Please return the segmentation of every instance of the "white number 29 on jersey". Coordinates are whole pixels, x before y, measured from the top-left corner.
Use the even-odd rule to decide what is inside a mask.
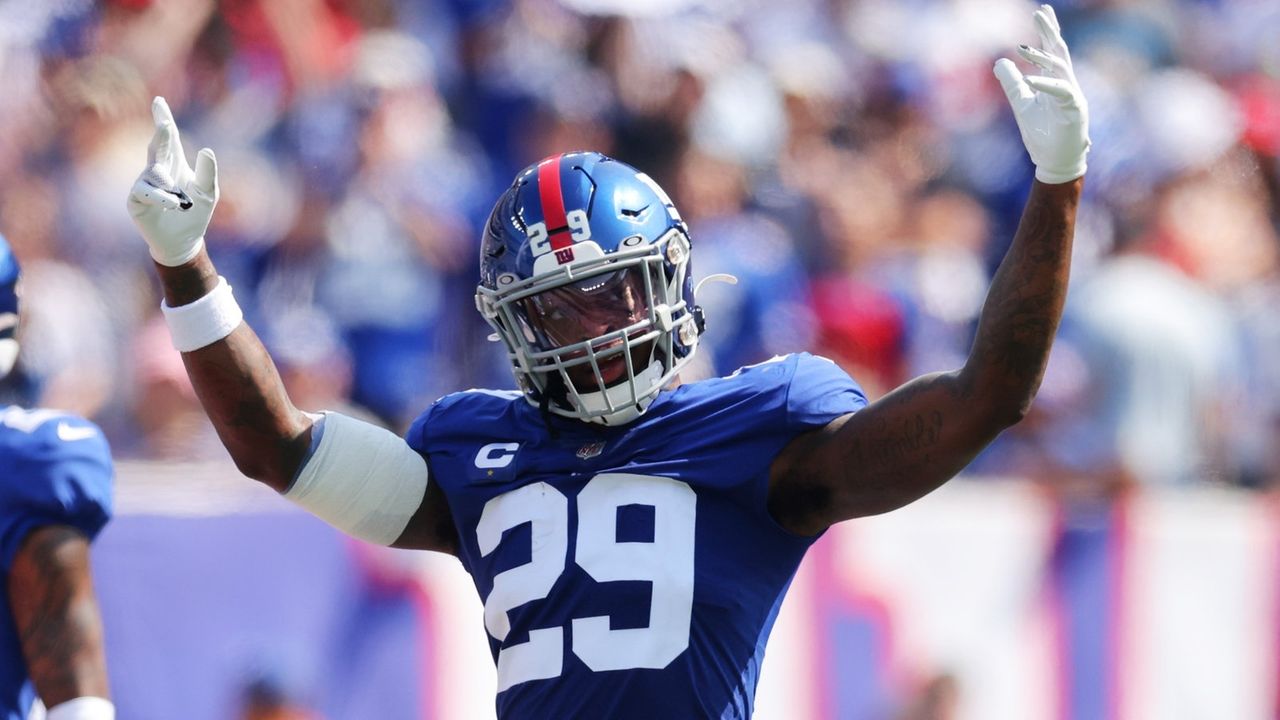
[[[578,529],[575,544],[576,563],[598,582],[644,580],[653,583],[648,627],[612,630],[609,616],[572,618],[572,652],[594,671],[665,667],[688,647],[693,595],[696,495],[687,484],[670,478],[607,472],[593,477],[577,496]],[[484,507],[476,530],[480,554],[487,556],[497,549],[504,532],[525,523],[531,523],[531,561],[497,574],[484,608],[486,630],[501,643],[510,632],[509,610],[546,597],[566,567],[568,551],[569,502],[565,495],[547,483],[534,483],[490,499]],[[521,682],[558,677],[563,669],[563,626],[530,629],[528,641],[500,649],[497,666],[499,693]],[[653,542],[621,542],[617,540],[618,509],[630,505],[652,506],[654,513]]]

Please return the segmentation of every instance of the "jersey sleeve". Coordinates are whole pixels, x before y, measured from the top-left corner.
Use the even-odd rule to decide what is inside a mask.
[[[823,426],[842,415],[858,411],[867,404],[866,396],[860,386],[842,369],[834,362],[826,358],[805,353],[796,354],[794,370],[787,390],[786,405],[786,423],[791,429],[802,430]]]
[[[404,436],[406,443],[415,451],[425,456],[427,452],[426,441],[426,428],[437,405],[438,401],[430,406],[413,421]]]
[[[513,416],[524,403],[523,396],[515,391],[472,389],[443,396],[434,402],[412,422],[404,437],[411,448],[424,455],[460,437],[468,438],[482,436],[495,426],[503,428],[503,432],[510,432],[517,423]]]
[[[108,443],[98,427],[89,421],[73,416],[65,415],[47,421],[15,442],[9,443],[7,449],[13,461],[9,472],[0,477],[0,570],[7,571],[23,541],[33,530],[46,525],[60,524],[75,527],[92,541],[111,517],[114,476]]]

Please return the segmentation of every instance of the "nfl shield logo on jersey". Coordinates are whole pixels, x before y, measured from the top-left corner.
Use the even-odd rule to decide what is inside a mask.
[[[598,441],[583,445],[577,452],[577,457],[583,460],[587,460],[595,457],[601,454],[605,445],[605,441]]]

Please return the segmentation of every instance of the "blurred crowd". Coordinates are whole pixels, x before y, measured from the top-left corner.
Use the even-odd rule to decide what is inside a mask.
[[[513,379],[473,306],[479,231],[494,199],[520,168],[550,153],[599,149],[646,171],[671,193],[692,228],[695,276],[732,272],[739,284],[707,284],[699,296],[709,327],[694,376],[720,374],[779,353],[808,349],[840,361],[874,398],[915,374],[958,367],[968,351],[990,277],[1014,232],[1033,172],[991,66],[1020,43],[1037,43],[1025,0],[422,0],[0,0],[0,225],[25,267],[22,371],[2,388],[6,398],[76,410],[100,422],[121,456],[179,459],[223,457],[159,317],[156,274],[125,210],[125,196],[145,161],[151,96],[163,94],[175,111],[189,157],[206,145],[218,152],[222,198],[207,237],[210,253],[277,362],[298,406],[361,412],[399,430],[439,395],[472,386],[513,387]],[[1272,0],[1085,0],[1055,5],[1091,110],[1092,149],[1066,318],[1033,414],[974,463],[981,474],[1167,485],[1208,482],[1264,487],[1280,476],[1280,33],[1280,5]]]

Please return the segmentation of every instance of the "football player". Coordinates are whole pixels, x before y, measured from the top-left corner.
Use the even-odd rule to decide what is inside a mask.
[[[679,373],[696,352],[703,323],[690,267],[692,240],[676,208],[653,180],[629,166],[588,151],[550,157],[524,170],[498,200],[483,232],[476,305],[505,349],[520,390],[459,392],[435,402],[402,438],[334,412],[311,414],[293,406],[269,357],[204,251],[203,235],[219,196],[215,156],[204,148],[189,168],[169,108],[157,97],[149,164],[130,193],[129,208],[155,259],[164,289],[163,312],[202,402],[239,469],[344,531],[373,543],[454,553],[474,578],[498,675],[497,707],[500,718],[749,717],[765,642],[789,582],[808,546],[832,523],[900,508],[943,484],[1027,410],[1041,379],[1066,292],[1073,227],[1088,147],[1086,107],[1053,11],[1045,5],[1034,13],[1042,47],[1019,52],[1043,72],[1025,78],[1007,58],[995,67],[1037,172],[1017,233],[989,292],[972,352],[962,368],[917,378],[873,403],[834,363],[806,354],[786,355],[722,378],[680,385]]]
[[[0,551],[0,571],[7,587],[0,597],[0,719],[26,719],[37,697],[46,705],[48,720],[109,720],[115,716],[108,689],[101,620],[90,574],[89,545],[111,516],[113,472],[108,444],[97,426],[81,418],[57,411],[0,406]],[[0,236],[0,377],[9,373],[17,357],[18,294],[19,267],[7,242]]]

